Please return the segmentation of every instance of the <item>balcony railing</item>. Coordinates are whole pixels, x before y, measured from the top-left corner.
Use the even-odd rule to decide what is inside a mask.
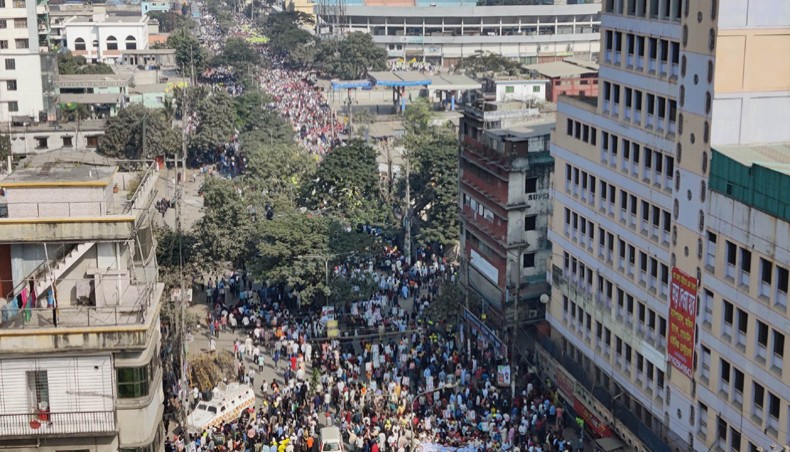
[[[56,412],[52,413],[44,412],[21,414],[0,414],[0,437],[29,437],[56,436],[60,437],[105,434],[114,434],[117,430],[116,420],[114,411],[93,411],[91,412]]]
[[[13,309],[8,305],[4,306],[0,318],[0,336],[3,330],[14,329],[62,328],[77,328],[111,326],[127,326],[144,324],[149,316],[151,306],[155,306],[158,300],[154,300],[156,284],[152,281],[145,284],[129,285],[118,297],[117,304],[109,306],[69,306],[54,308]]]

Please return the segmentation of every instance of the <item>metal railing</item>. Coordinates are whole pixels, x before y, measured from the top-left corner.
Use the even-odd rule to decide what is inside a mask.
[[[0,332],[4,329],[70,328],[76,328],[110,326],[121,326],[140,325],[145,323],[148,316],[149,308],[157,302],[154,298],[155,290],[155,282],[149,282],[143,285],[130,285],[127,290],[136,290],[140,292],[134,297],[135,302],[126,304],[121,303],[115,306],[96,307],[92,306],[73,306],[54,308],[36,308],[11,311],[8,306],[4,306],[0,315]]]
[[[124,214],[129,214],[134,210],[138,210],[145,207],[148,205],[147,201],[150,196],[145,196],[146,191],[149,194],[153,191],[148,189],[155,184],[157,179],[155,168],[155,164],[150,164],[142,175],[138,186],[129,198],[129,202],[126,203],[122,212]]]
[[[117,426],[114,411],[88,411],[86,412],[56,412],[52,413],[44,412],[17,414],[0,414],[0,437],[13,436],[25,437],[82,435],[87,434],[93,435],[102,433],[111,434],[117,432]]]

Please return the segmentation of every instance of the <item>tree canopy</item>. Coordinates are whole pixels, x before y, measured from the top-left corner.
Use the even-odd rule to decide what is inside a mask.
[[[190,138],[189,149],[198,156],[215,151],[220,145],[227,143],[234,132],[235,112],[233,100],[225,91],[219,90],[210,93],[200,100],[195,110],[197,117],[197,126],[195,132]]]
[[[270,38],[269,48],[276,53],[285,57],[289,63],[297,65],[304,65],[312,63],[318,49],[316,38],[307,30],[303,28],[314,24],[313,17],[300,11],[286,11],[270,13],[264,25],[264,34]]]
[[[352,32],[340,40],[323,40],[316,55],[316,65],[331,77],[349,80],[363,78],[369,70],[386,70],[387,51],[375,44],[370,34],[363,32]]]
[[[112,74],[113,72],[112,68],[108,65],[104,63],[88,63],[84,57],[80,56],[75,56],[69,51],[58,54],[58,70],[60,75],[91,74]]]
[[[248,74],[251,68],[261,63],[261,58],[259,53],[244,39],[232,37],[227,40],[221,52],[214,56],[212,60],[212,65],[217,66],[230,66],[237,70],[240,75]]]
[[[416,239],[423,243],[438,243],[445,246],[454,243],[458,236],[458,217],[457,210],[458,188],[458,164],[457,137],[454,127],[449,125],[431,125],[433,115],[427,102],[422,99],[407,106],[404,116],[406,135],[401,141],[407,152],[407,157],[411,166],[410,177],[413,217],[416,223],[417,232]]]
[[[192,68],[194,67],[195,71],[195,75],[201,72],[206,66],[208,59],[208,55],[206,50],[194,35],[185,28],[180,28],[168,37],[166,45],[176,51],[175,57],[182,74],[186,77],[192,77]]]
[[[474,55],[464,58],[456,68],[456,72],[464,72],[471,75],[481,74],[489,72],[494,73],[506,73],[510,75],[516,75],[520,72],[521,64],[516,60],[512,59],[490,52],[477,51]]]
[[[120,110],[118,115],[107,120],[104,134],[99,139],[98,151],[103,154],[112,157],[133,159],[150,158],[161,154],[173,155],[181,150],[182,135],[180,130],[173,128],[163,109],[149,109],[139,104],[132,104]]]
[[[362,222],[374,224],[381,220],[382,211],[376,150],[360,139],[353,139],[343,146],[336,147],[326,155],[318,167],[315,176],[305,187],[304,199],[309,207],[323,210],[353,222]]]

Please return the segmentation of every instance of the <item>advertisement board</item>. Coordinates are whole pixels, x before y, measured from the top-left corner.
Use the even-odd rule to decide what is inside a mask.
[[[673,267],[670,291],[669,322],[669,330],[667,335],[668,345],[667,343],[668,359],[672,365],[688,377],[692,377],[695,331],[697,296],[698,280],[688,275],[676,267]]]
[[[499,365],[497,369],[497,384],[500,386],[506,387],[511,385],[511,370],[509,365]]]

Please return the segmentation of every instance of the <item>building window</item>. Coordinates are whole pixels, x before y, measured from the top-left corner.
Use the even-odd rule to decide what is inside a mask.
[[[37,370],[39,371],[27,371],[26,373],[28,396],[28,401],[30,405],[31,411],[36,412],[39,410],[47,410],[50,408],[49,401],[49,392],[47,371]]]
[[[532,92],[535,93],[540,93],[541,89],[541,86],[539,85],[534,85],[532,88]]]
[[[113,36],[112,35],[107,37],[106,42],[106,46],[107,50],[118,50],[118,46],[117,39]]]
[[[6,87],[8,91],[17,91],[17,84],[16,80],[8,80],[6,83],[7,86]]]
[[[136,39],[132,36],[130,35],[128,37],[127,35],[125,42],[127,51],[128,50],[133,50],[137,49]]]
[[[510,93],[514,93],[515,90],[513,86],[506,86],[505,89],[505,93],[510,94]]]
[[[535,266],[535,253],[525,253],[523,256],[523,268],[531,268]]]
[[[6,40],[0,40],[0,49],[8,49],[8,41]]]
[[[524,224],[524,230],[527,231],[532,231],[536,230],[536,224],[537,216],[533,215],[525,217]]]
[[[27,39],[15,39],[15,43],[16,49],[28,49],[29,47],[29,40]]]
[[[6,29],[7,27],[7,20],[5,19],[0,19],[0,29]]]
[[[11,112],[18,112],[19,110],[18,102],[16,101],[12,101],[8,102],[8,111]]]
[[[142,367],[128,368],[116,368],[117,374],[118,398],[138,398],[147,396],[149,393],[150,373],[150,364]]]
[[[14,21],[14,28],[21,29],[27,28],[27,18],[15,18]]]
[[[538,178],[536,177],[528,177],[525,181],[525,193],[536,193],[537,191],[537,186]]]
[[[73,137],[69,136],[63,136],[62,139],[63,147],[73,147]]]
[[[6,60],[5,58],[5,69],[8,70],[15,70],[15,59],[11,58],[7,58]]]
[[[43,137],[41,138],[36,138],[36,149],[47,149],[48,147],[48,139],[47,137]]]
[[[74,42],[74,50],[77,51],[84,51],[86,50],[86,46],[85,42],[83,38],[76,38]]]
[[[98,145],[98,137],[96,136],[90,136],[86,138],[87,143],[85,147],[92,148],[96,148]]]
[[[762,421],[764,410],[765,390],[763,386],[753,381],[753,404],[752,415],[758,419]]]
[[[699,431],[705,438],[707,435],[708,407],[699,401],[698,403],[698,409],[699,417],[698,421]]]

